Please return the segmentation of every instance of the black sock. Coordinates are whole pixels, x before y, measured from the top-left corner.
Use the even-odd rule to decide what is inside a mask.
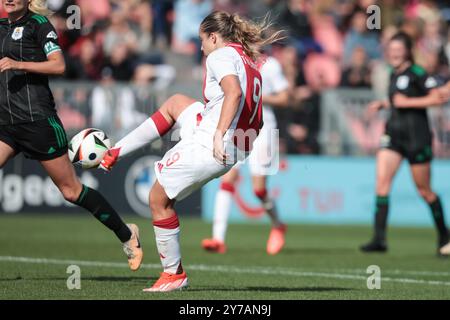
[[[389,196],[377,196],[376,201],[375,224],[375,233],[374,240],[378,242],[385,243],[386,241],[386,233],[387,221],[389,205]]]
[[[443,210],[440,199],[438,196],[435,201],[429,204],[432,213],[436,228],[438,232],[439,241],[439,245],[442,246],[448,243],[449,241],[449,237],[448,230],[445,224],[445,222]]]
[[[78,199],[74,204],[84,208],[93,214],[96,219],[97,219],[104,225],[114,232],[121,242],[127,242],[131,237],[131,232],[115,210],[111,206],[106,200],[99,192],[84,185],[83,184],[83,188]]]

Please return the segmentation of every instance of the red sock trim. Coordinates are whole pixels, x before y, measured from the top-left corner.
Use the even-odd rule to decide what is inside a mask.
[[[261,200],[265,200],[267,196],[267,191],[264,187],[264,189],[256,190],[254,190],[254,194]]]
[[[178,227],[179,227],[179,221],[177,216],[176,214],[171,217],[166,219],[165,219],[157,221],[153,221],[153,225],[160,228],[167,229],[174,229]]]
[[[155,124],[156,127],[160,136],[162,136],[168,132],[172,127],[172,124],[169,123],[160,111],[156,111],[151,117],[151,118]]]
[[[226,182],[222,182],[220,186],[220,189],[226,191],[231,192],[229,193],[233,193],[235,192],[235,188],[233,184]]]

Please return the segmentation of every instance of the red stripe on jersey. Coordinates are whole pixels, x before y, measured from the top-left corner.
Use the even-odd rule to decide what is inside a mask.
[[[233,141],[237,148],[244,151],[251,151],[254,141],[259,133],[263,123],[262,118],[262,78],[258,68],[258,64],[249,57],[244,51],[242,45],[235,43],[231,43],[226,46],[233,47],[240,55],[246,70],[247,82],[244,105],[241,113],[239,117]],[[243,135],[242,138],[238,136]]]

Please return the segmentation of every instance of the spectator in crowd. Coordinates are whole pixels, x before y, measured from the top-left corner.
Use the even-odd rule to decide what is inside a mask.
[[[173,27],[173,35],[175,43],[175,48],[179,48],[180,51],[184,50],[190,46],[192,47],[195,55],[195,64],[200,65],[202,60],[201,43],[198,34],[199,27],[204,18],[213,11],[213,2],[210,0],[176,0],[174,9],[176,18]]]
[[[134,71],[133,65],[134,55],[131,54],[131,51],[127,43],[123,42],[117,42],[117,44],[112,48],[109,56],[107,57],[105,65],[111,69],[112,76],[115,80],[124,81],[130,81],[133,75]]]
[[[114,49],[118,46],[125,46],[127,54],[133,54],[137,51],[138,45],[138,38],[136,33],[131,29],[129,21],[127,19],[126,13],[118,8],[115,8],[112,13],[111,16],[110,24],[105,33],[104,43],[103,47],[105,56],[112,56]]]
[[[70,79],[89,80],[95,81],[100,79],[101,70],[103,61],[103,53],[101,49],[95,43],[91,38],[84,38],[80,40],[80,51],[78,56],[73,56],[67,59],[66,72],[66,78]]]
[[[291,41],[291,46],[295,47],[300,57],[303,58],[308,54],[312,52],[321,52],[322,49],[318,43],[314,40],[311,26],[309,13],[312,7],[312,1],[308,0],[288,0],[285,6],[277,20],[279,27],[287,31]]]
[[[344,43],[344,48],[343,65],[347,67],[350,63],[352,55],[356,47],[361,47],[364,49],[368,56],[369,61],[372,60],[381,58],[380,42],[379,41],[378,34],[373,31],[368,30],[366,25],[366,21],[367,17],[365,12],[361,10],[357,10],[354,14],[351,21],[351,27],[348,33],[345,38]]]
[[[368,64],[368,58],[364,48],[360,47],[356,47],[352,54],[350,65],[344,69],[341,82],[341,86],[346,87],[350,87],[359,88],[364,87],[368,88],[371,84],[371,80],[370,71]]]
[[[83,27],[84,30],[89,30],[99,21],[108,20],[110,16],[111,12],[111,5],[109,0],[95,0],[95,6],[92,0],[76,0],[76,3],[80,8],[82,15],[81,15]]]
[[[106,66],[102,71],[102,78],[100,84],[92,91],[92,118],[91,120],[92,126],[109,132],[113,132],[118,136],[122,136],[126,134],[136,126],[149,117],[147,115],[136,110],[135,103],[135,97],[131,88],[127,86],[116,86],[116,82],[113,76],[113,70]]]

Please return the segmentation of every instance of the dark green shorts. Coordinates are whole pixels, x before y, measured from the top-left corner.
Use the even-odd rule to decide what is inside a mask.
[[[55,159],[67,153],[68,149],[68,145],[66,133],[60,120],[57,116],[53,116],[46,119],[27,123],[0,126],[0,140],[13,148],[17,154],[22,152],[26,158],[43,161]]]
[[[387,134],[382,137],[381,148],[385,148],[396,152],[403,156],[412,165],[417,164],[421,164],[430,162],[433,158],[432,145],[431,139],[427,142],[419,142],[403,141]]]

